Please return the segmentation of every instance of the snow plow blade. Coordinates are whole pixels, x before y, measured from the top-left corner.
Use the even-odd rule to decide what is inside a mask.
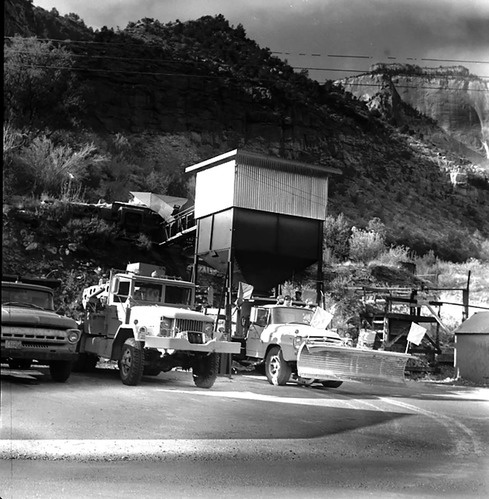
[[[405,383],[404,373],[406,364],[411,355],[402,353],[372,350],[360,349],[349,347],[318,345],[308,345],[304,343],[299,352],[297,363],[298,376],[306,378],[314,378],[320,380],[348,380],[371,381],[395,383]]]

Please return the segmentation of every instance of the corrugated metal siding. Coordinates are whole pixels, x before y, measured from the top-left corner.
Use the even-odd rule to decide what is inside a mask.
[[[195,219],[201,218],[210,214],[218,212],[233,206],[233,200],[235,173],[235,161],[230,161],[199,172],[196,176],[195,203]]]
[[[242,153],[225,162],[207,167],[197,172],[196,183],[195,218],[200,218],[233,207],[242,208],[320,220],[325,219],[328,193],[328,183],[327,170],[270,157]]]
[[[234,186],[234,206],[242,208],[271,212],[315,219],[324,220],[326,212],[328,178],[314,177],[291,171],[283,171],[276,169],[259,167],[250,165],[238,164]]]

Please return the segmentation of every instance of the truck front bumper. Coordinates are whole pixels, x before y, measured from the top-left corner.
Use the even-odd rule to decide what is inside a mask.
[[[79,353],[73,352],[54,352],[25,349],[19,350],[20,349],[2,348],[1,351],[1,359],[29,359],[41,361],[76,361]]]
[[[158,337],[150,336],[146,336],[144,341],[147,348],[155,348],[159,350],[172,350],[196,352],[209,353],[236,354],[240,353],[241,344],[236,342],[218,341],[214,339],[204,344],[200,344],[190,343],[187,339],[181,338]]]

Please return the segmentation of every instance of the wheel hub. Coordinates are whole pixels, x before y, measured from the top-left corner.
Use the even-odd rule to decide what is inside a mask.
[[[131,366],[132,362],[132,358],[131,353],[129,349],[126,349],[123,353],[120,364],[120,367],[123,374],[126,375],[129,373]]]

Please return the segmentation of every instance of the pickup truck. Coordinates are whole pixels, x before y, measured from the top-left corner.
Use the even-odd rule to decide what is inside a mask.
[[[33,279],[29,282],[2,280],[1,303],[1,330],[0,334],[1,362],[8,364],[10,369],[19,370],[28,370],[35,361],[40,364],[49,366],[50,374],[53,381],[66,382],[72,372],[72,366],[78,355],[76,349],[81,335],[75,320],[55,313],[53,288],[38,283],[43,283],[42,279]]]

